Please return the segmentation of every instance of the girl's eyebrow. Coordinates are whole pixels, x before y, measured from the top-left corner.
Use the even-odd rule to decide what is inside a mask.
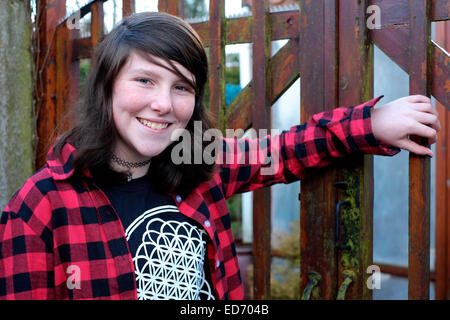
[[[135,68],[137,69],[132,69],[128,72],[133,75],[144,74],[148,76],[153,78],[158,79],[161,77],[161,74],[155,71],[149,69],[141,68]],[[176,71],[169,69],[168,69],[171,73],[177,77],[177,81],[182,81],[182,82],[190,85],[190,83],[188,82],[179,75]]]
[[[144,74],[153,77],[160,77],[160,74],[154,71],[147,69],[140,68],[136,69],[131,69],[129,72],[132,74]]]

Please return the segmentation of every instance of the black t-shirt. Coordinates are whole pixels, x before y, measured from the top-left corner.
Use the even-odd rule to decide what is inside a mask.
[[[206,251],[207,233],[197,222],[181,214],[170,196],[155,192],[148,175],[125,183],[116,183],[107,185],[99,183],[100,187],[105,193],[120,217],[131,252],[135,269],[138,300],[157,299],[198,300],[214,299],[214,296],[208,269],[208,261]]]

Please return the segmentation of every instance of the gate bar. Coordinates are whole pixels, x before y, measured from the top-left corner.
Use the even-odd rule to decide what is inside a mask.
[[[301,109],[301,123],[310,119],[314,114],[335,108],[338,104],[338,39],[337,35],[338,21],[338,1],[316,1],[300,0],[299,41],[299,70],[301,78]],[[337,200],[337,192],[333,185],[338,181],[338,169],[333,166],[317,172],[313,177],[301,180],[300,207],[300,260],[301,292],[308,284],[308,273],[315,272],[321,274],[321,279],[317,286],[317,292],[312,291],[311,299],[318,299],[335,300],[337,295],[337,272],[335,238],[335,220],[334,216]]]
[[[210,1],[209,18],[209,38],[207,39],[209,46],[209,86],[210,92],[209,99],[210,111],[218,121],[219,127],[222,131],[225,129],[222,121],[225,104],[225,68],[226,64],[225,47],[226,26],[225,15],[225,0],[217,0],[215,1]],[[222,134],[226,134],[224,130]]]
[[[104,35],[104,20],[103,1],[97,1],[92,4],[91,9],[92,14],[91,17],[91,39],[92,53],[96,47],[103,37]]]
[[[271,50],[271,46],[269,14],[270,7],[269,0],[262,1],[253,1],[252,6],[252,18],[253,62],[252,60],[253,80],[252,109],[251,114],[253,127],[257,133],[259,129],[267,129],[271,128],[271,107],[270,94],[271,79],[269,61]],[[270,188],[263,188],[253,192],[253,249],[254,271],[254,286],[253,299],[270,299],[270,293],[271,242],[271,197]]]
[[[170,14],[175,15],[182,18],[184,17],[184,0],[158,0],[158,10],[161,12],[166,12]]]
[[[129,15],[133,14],[135,11],[135,0],[122,0],[122,17],[124,18]]]
[[[435,296],[436,300],[445,300],[450,299],[450,185],[446,184],[450,176],[450,138],[450,114],[438,100],[436,106],[440,116],[441,128],[436,145],[436,172],[440,172],[436,177],[436,190],[435,194],[436,200],[436,254],[435,271],[436,275],[435,292]],[[450,20],[436,24],[436,41],[448,52],[450,52]],[[447,72],[447,78],[449,73]]]
[[[346,295],[346,299],[357,299],[372,300],[372,292],[366,284],[367,276],[366,270],[373,262],[373,190],[374,186],[373,155],[355,155],[345,161],[345,167],[342,171],[342,180],[346,182],[348,186],[344,193],[345,200],[351,200],[351,205],[342,209],[341,216],[342,231],[347,239],[347,248],[340,251],[338,265],[339,283],[343,283],[345,279],[345,273],[351,270],[356,274],[356,279],[350,286]],[[339,2],[339,106],[349,106],[358,104],[373,98],[373,45],[369,37],[369,31],[366,25],[366,10],[369,4],[369,0],[344,0]]]
[[[408,299],[413,300],[420,300],[429,299],[430,263],[430,158],[409,153],[409,183],[410,187],[409,198],[409,252],[408,275]],[[428,78],[430,67],[431,22],[430,17],[430,10],[431,4],[430,0],[410,0],[410,7],[410,95],[419,94],[430,96],[430,82]],[[411,137],[414,141],[424,145],[428,144],[427,140]]]

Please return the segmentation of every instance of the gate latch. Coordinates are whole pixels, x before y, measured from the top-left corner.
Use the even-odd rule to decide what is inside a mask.
[[[343,281],[338,291],[337,298],[337,300],[345,300],[346,295],[348,288],[352,282],[354,282],[356,279],[356,274],[351,270],[343,270],[342,273],[343,277]]]
[[[301,300],[310,300],[311,293],[314,287],[319,283],[322,278],[320,274],[318,272],[314,271],[310,271],[309,273],[308,271],[308,279],[309,279],[308,283],[305,288],[301,298]]]

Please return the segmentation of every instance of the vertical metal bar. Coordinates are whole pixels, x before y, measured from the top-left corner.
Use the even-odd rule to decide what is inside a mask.
[[[441,130],[438,135],[438,139],[436,145],[436,173],[436,190],[435,194],[436,198],[436,260],[435,267],[436,273],[435,296],[437,300],[445,300],[450,299],[450,185],[446,182],[450,180],[450,114],[441,103],[437,101],[436,105],[440,120],[441,126]],[[448,52],[450,51],[450,21],[440,22],[436,24],[436,40],[438,44]]]
[[[209,18],[209,31],[210,35],[209,40],[209,71],[210,75],[209,80],[209,86],[210,94],[209,99],[211,113],[218,119],[218,123],[221,130],[224,132],[225,126],[223,114],[224,114],[225,100],[225,62],[226,58],[225,53],[225,38],[226,34],[225,30],[225,0],[217,0],[215,1],[210,1]]]
[[[314,1],[302,0],[300,3],[299,60],[301,83],[301,122],[307,121],[314,114],[337,107],[337,92],[338,48],[337,25],[338,20],[337,9],[337,1]],[[300,261],[301,265],[301,288],[305,287],[308,281],[307,276],[309,272],[318,272],[322,278],[318,285],[319,289],[317,295],[312,294],[312,298],[335,300],[337,292],[337,272],[336,261],[334,209],[337,202],[337,195],[333,185],[337,180],[338,176],[336,167],[331,167],[311,178],[302,180],[300,197],[301,207],[300,221],[301,233],[300,243],[301,253]]]
[[[56,124],[56,84],[55,41],[56,27],[61,19],[65,16],[66,12],[65,1],[55,0],[39,0],[38,5],[42,13],[39,18],[39,36],[37,52],[38,57],[36,87],[37,132],[36,159],[35,166],[40,169],[45,163],[46,156],[50,143],[50,139],[55,128]]]
[[[270,91],[271,79],[269,63],[271,48],[269,13],[270,4],[268,0],[252,2],[252,18],[253,30],[252,34],[253,48],[253,62],[252,60],[253,83],[252,98],[253,102],[252,109],[252,121],[253,127],[257,133],[259,129],[267,129],[271,128],[271,114]],[[268,299],[270,295],[271,237],[270,188],[258,189],[253,194],[253,240],[254,274],[254,293],[253,297],[256,299]]]
[[[423,156],[419,156],[411,153],[409,157],[409,183],[410,187],[409,198],[409,252],[408,295],[409,299],[429,299],[430,255],[430,159]],[[412,0],[409,2],[410,8],[410,48],[411,52],[410,59],[410,94],[420,94],[429,96],[430,90],[430,82],[428,78],[430,67],[430,47],[431,27],[430,14],[431,0]],[[427,145],[427,140],[412,137],[416,142]]]
[[[123,18],[124,18],[129,15],[133,13],[135,13],[135,0],[122,0],[123,2],[122,10],[122,14]]]
[[[348,247],[340,252],[338,270],[341,278],[344,271],[350,270],[356,273],[356,279],[349,288],[346,297],[348,299],[372,299],[372,291],[366,286],[366,268],[372,264],[373,210],[373,157],[369,155],[363,156],[354,156],[346,165],[342,172],[342,179],[349,186],[343,194],[346,200],[350,200],[351,205],[341,210],[341,219],[342,229],[347,240]],[[339,105],[348,106],[358,104],[371,99],[373,95],[373,46],[370,41],[366,24],[366,9],[369,4],[369,0],[344,0],[339,2],[339,46],[340,50],[339,69]]]

